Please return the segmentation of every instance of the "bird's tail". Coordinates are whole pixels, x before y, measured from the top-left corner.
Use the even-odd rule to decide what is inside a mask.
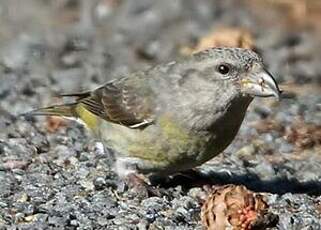
[[[92,113],[86,109],[82,103],[82,99],[83,99],[90,96],[90,92],[88,91],[89,92],[78,93],[66,94],[60,95],[58,96],[65,97],[76,97],[76,101],[75,102],[58,105],[54,105],[47,107],[39,108],[26,113],[20,115],[27,117],[34,116],[60,116],[69,118],[71,119],[76,117],[77,121],[81,121],[89,128],[95,131],[96,130],[99,123],[98,118]]]
[[[90,96],[90,91],[84,91],[86,92],[82,92],[63,94],[57,95],[57,97],[76,97],[76,101],[75,102],[58,105],[54,105],[46,107],[36,109],[26,113],[20,115],[25,116],[62,116],[71,118],[73,117],[78,118],[79,116],[78,111],[77,111],[80,104],[80,100],[89,96]]]
[[[78,116],[76,109],[78,103],[71,103],[67,104],[55,105],[52,106],[40,108],[30,111],[21,115],[25,116],[56,116],[73,117],[77,118]]]

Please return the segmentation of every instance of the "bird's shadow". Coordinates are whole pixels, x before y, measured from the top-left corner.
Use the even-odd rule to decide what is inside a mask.
[[[216,172],[212,171],[206,174],[200,171],[194,170],[190,170],[171,177],[163,178],[156,177],[152,178],[152,182],[164,187],[173,187],[179,185],[186,189],[197,186],[210,185],[222,185],[231,184],[244,185],[253,191],[258,192],[266,192],[281,195],[287,193],[297,193],[320,196],[321,194],[321,181],[313,180],[305,182],[301,182],[294,178],[288,178],[284,177],[268,180],[264,180],[260,179],[257,175],[253,173],[239,174],[231,174],[224,172]]]

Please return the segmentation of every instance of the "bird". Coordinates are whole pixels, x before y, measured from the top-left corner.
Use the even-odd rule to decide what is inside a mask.
[[[107,148],[112,149],[115,154],[114,168],[120,179],[132,174],[153,175],[170,175],[197,167],[208,161],[226,149],[234,139],[244,119],[248,107],[255,97],[274,97],[279,100],[281,92],[276,81],[266,68],[261,57],[255,52],[248,49],[219,47],[202,51],[187,57],[181,57],[176,60],[154,66],[142,71],[134,72],[124,76],[120,76],[108,82],[93,90],[64,94],[60,96],[65,97],[74,97],[74,102],[39,108],[26,113],[30,115],[61,116],[81,120],[103,144]]]

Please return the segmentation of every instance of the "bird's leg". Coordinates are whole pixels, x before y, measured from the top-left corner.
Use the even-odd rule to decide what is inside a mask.
[[[115,166],[115,171],[120,178],[122,179],[126,179],[129,175],[138,173],[137,167],[137,163],[133,158],[125,157],[119,157],[116,159]]]
[[[156,189],[152,187],[146,177],[138,172],[138,166],[139,162],[138,162],[132,158],[118,158],[116,161],[115,168],[116,172],[120,178],[121,179],[123,180],[130,189],[134,190],[135,193],[140,194],[146,197],[150,195],[157,195]]]

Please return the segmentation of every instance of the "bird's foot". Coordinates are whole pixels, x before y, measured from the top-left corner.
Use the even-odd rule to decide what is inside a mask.
[[[127,190],[137,195],[138,195],[142,197],[159,196],[160,196],[159,191],[155,187],[150,184],[147,178],[140,174],[134,173],[129,173],[124,179],[124,183],[121,189],[122,191],[120,192],[124,192],[126,186],[129,189]]]

